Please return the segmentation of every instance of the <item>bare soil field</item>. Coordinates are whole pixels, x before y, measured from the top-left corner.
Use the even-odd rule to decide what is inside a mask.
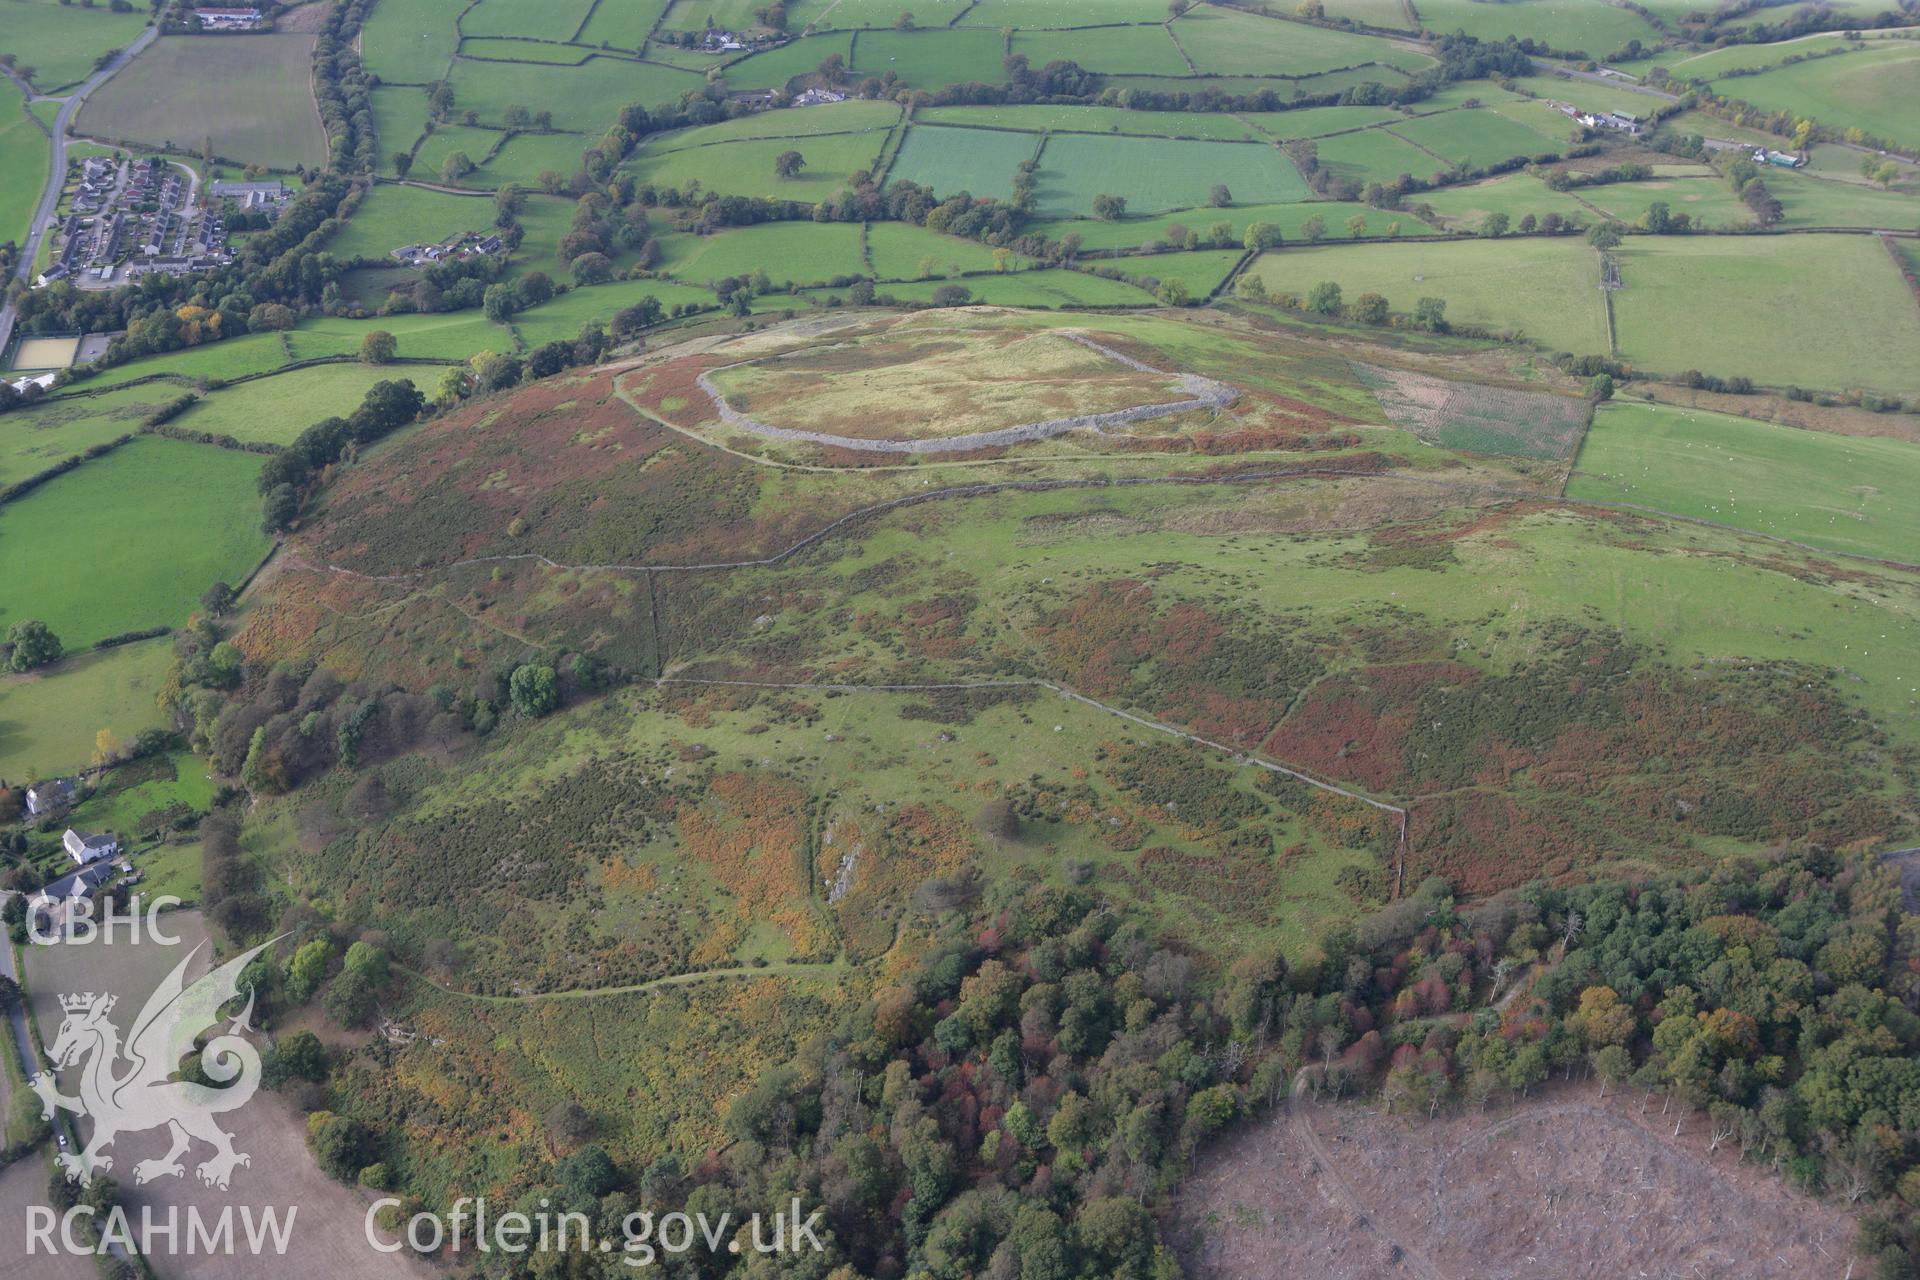
[[[1424,441],[1449,448],[1498,455],[1563,460],[1573,458],[1592,410],[1585,401],[1547,393],[1501,388],[1434,377],[1405,370],[1353,362],[1353,371],[1375,394],[1388,418]]]
[[[48,1188],[49,1167],[42,1153],[36,1151],[0,1169],[0,1238],[24,1241],[30,1207],[49,1205]],[[27,1255],[23,1245],[0,1248],[0,1280],[98,1280],[100,1273],[91,1257],[64,1253]]]
[[[216,1118],[251,1162],[236,1169],[228,1191],[203,1185],[194,1169],[212,1150],[198,1141],[183,1158],[185,1173],[136,1186],[133,1172],[138,1161],[165,1156],[170,1142],[165,1128],[121,1135],[106,1151],[114,1160],[110,1173],[122,1186],[122,1202],[137,1225],[142,1207],[150,1205],[161,1220],[169,1207],[197,1207],[203,1221],[213,1222],[227,1205],[234,1208],[235,1240],[243,1240],[242,1209],[296,1211],[285,1256],[264,1261],[243,1250],[228,1256],[169,1257],[162,1249],[150,1258],[161,1277],[193,1276],[194,1280],[254,1280],[268,1269],[277,1276],[326,1280],[348,1275],[369,1280],[419,1280],[430,1272],[395,1255],[380,1254],[367,1245],[362,1226],[368,1202],[358,1190],[335,1182],[322,1173],[304,1146],[305,1118],[282,1097],[262,1089],[247,1105]],[[50,1048],[62,1024],[61,994],[109,990],[119,998],[110,1018],[125,1035],[150,992],[208,933],[198,912],[176,912],[163,917],[165,928],[180,938],[179,945],[127,944],[123,933],[112,945],[61,945],[27,948],[26,965],[33,1013]],[[77,1093],[79,1066],[58,1073],[62,1092]],[[188,980],[210,971],[209,950],[202,950],[188,970]],[[79,1122],[84,1140],[89,1122]]]
[[[1390,1116],[1374,1108],[1296,1103],[1294,1111],[1239,1134],[1207,1157],[1186,1188],[1174,1233],[1193,1280],[1352,1280],[1401,1275],[1433,1280],[1576,1280],[1621,1277],[1776,1280],[1847,1274],[1855,1223],[1842,1208],[1793,1193],[1766,1168],[1743,1164],[1731,1142],[1710,1154],[1702,1118],[1689,1118],[1677,1139],[1655,1100],[1643,1117],[1640,1092],[1616,1093],[1602,1101],[1594,1087],[1557,1089],[1514,1108],[1429,1121]]]

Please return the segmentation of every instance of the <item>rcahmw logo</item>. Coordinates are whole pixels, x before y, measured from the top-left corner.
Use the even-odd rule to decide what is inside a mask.
[[[50,1121],[60,1109],[91,1121],[91,1133],[82,1151],[60,1153],[59,1162],[69,1180],[83,1185],[114,1168],[114,1157],[105,1151],[121,1136],[166,1127],[172,1138],[166,1154],[133,1165],[136,1185],[185,1174],[183,1160],[199,1143],[212,1152],[195,1166],[196,1177],[208,1187],[226,1190],[237,1167],[252,1164],[217,1118],[249,1103],[259,1086],[262,1060],[246,1038],[254,999],[249,991],[245,1009],[202,1046],[198,1036],[222,1021],[221,1008],[240,996],[239,978],[249,963],[280,939],[273,939],[235,958],[192,984],[185,983],[186,972],[206,943],[194,948],[162,981],[131,1022],[125,1035],[111,1017],[119,1001],[112,994],[85,992],[62,995],[63,1022],[48,1055],[54,1070],[79,1069],[77,1094],[63,1094],[50,1071],[35,1074],[30,1083]],[[106,1211],[98,1245],[90,1246],[76,1232],[78,1219],[96,1215],[93,1207],[81,1203],[58,1218],[46,1205],[29,1208],[28,1253],[41,1249],[91,1252],[123,1243],[147,1252],[155,1241],[172,1251],[232,1252],[235,1244],[233,1206],[226,1206],[209,1221],[195,1205],[187,1208],[183,1225],[176,1209],[142,1211],[138,1233],[119,1206]],[[298,1208],[290,1205],[282,1222],[279,1211],[241,1209],[241,1239],[252,1252],[284,1252]],[[183,1057],[197,1052],[201,1073],[220,1087],[172,1078]]]

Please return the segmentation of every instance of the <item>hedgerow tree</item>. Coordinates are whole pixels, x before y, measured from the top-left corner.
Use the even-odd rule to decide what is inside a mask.
[[[8,655],[6,664],[13,672],[26,672],[58,660],[63,654],[63,644],[43,620],[27,619],[12,625],[7,632]]]

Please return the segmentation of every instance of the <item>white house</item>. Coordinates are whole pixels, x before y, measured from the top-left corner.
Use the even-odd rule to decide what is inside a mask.
[[[69,806],[74,798],[74,787],[68,780],[60,779],[41,783],[28,788],[25,799],[27,812],[30,816],[42,816],[55,810]]]
[[[63,835],[63,847],[76,864],[83,866],[120,853],[120,842],[111,833],[83,834],[69,827]]]

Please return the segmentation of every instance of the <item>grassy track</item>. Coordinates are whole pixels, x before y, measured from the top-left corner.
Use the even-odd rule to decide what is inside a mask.
[[[325,162],[328,144],[310,90],[313,35],[277,34],[242,38],[185,36],[160,38],[86,99],[75,124],[79,131],[102,137],[198,153],[206,139],[217,156],[286,169]]]
[[[77,648],[127,630],[182,623],[206,587],[218,579],[238,583],[264,554],[269,540],[261,533],[254,483],[262,461],[255,455],[145,436],[54,480],[0,509],[0,575],[10,586],[0,605],[0,627],[30,616],[42,618],[69,645]]]
[[[1920,559],[1920,507],[1906,498],[1920,489],[1920,446],[1884,438],[1840,436],[1691,409],[1635,403],[1616,403],[1601,407],[1584,443],[1568,492],[1570,497],[1635,503],[1842,552],[1910,561]]]
[[[1864,387],[1893,392],[1920,391],[1920,365],[1911,356],[1920,346],[1920,308],[1883,248],[1870,236],[1809,236],[1641,238],[1630,239],[1619,253],[1624,287],[1612,296],[1621,354],[1642,367],[1668,374],[1694,368],[1723,376],[1742,375],[1767,383],[1838,389]]]

